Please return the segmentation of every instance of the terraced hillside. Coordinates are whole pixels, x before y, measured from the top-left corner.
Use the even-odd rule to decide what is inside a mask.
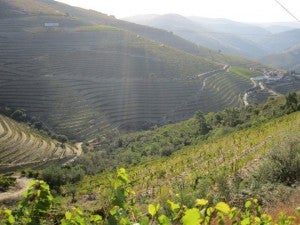
[[[69,145],[62,146],[61,143],[48,138],[34,131],[30,128],[23,124],[18,123],[4,116],[0,115],[0,172],[30,167],[40,166],[54,160],[66,160],[76,156],[78,149]]]
[[[216,182],[220,176],[232,179],[233,175],[237,173],[243,178],[256,169],[260,161],[264,158],[266,153],[279,146],[292,141],[299,143],[299,137],[300,113],[298,112],[278,118],[277,118],[260,125],[229,134],[221,138],[208,140],[196,145],[187,146],[170,156],[132,166],[128,168],[128,172],[133,179],[132,184],[142,204],[148,199],[152,202],[161,199],[169,198],[174,193],[179,193],[187,196],[188,199],[195,197],[211,196],[217,188]],[[108,187],[110,181],[114,180],[114,173],[108,171],[91,177],[86,177],[80,185],[81,194],[85,194],[88,190],[98,196],[104,193],[105,187]],[[98,208],[101,203],[101,199],[97,199],[98,202],[91,203]],[[89,204],[85,199],[83,204]]]
[[[266,85],[274,90],[279,93],[285,94],[292,91],[296,91],[300,90],[300,77],[299,75],[296,75],[292,76],[288,76],[281,80],[281,82],[270,82]]]
[[[241,104],[240,98],[249,87],[250,81],[225,72],[224,62],[254,64],[245,60],[213,52],[204,48],[196,47],[197,54],[182,51],[185,41],[180,42],[176,36],[168,34],[167,43],[173,46],[177,43],[179,49],[171,47],[160,42],[148,39],[151,35],[162,37],[163,31],[123,22],[99,13],[75,8],[49,0],[16,0],[12,1],[0,0],[1,7],[7,9],[0,19],[0,86],[0,103],[15,109],[25,109],[30,115],[35,116],[47,124],[50,129],[67,135],[71,138],[81,140],[92,139],[97,135],[112,129],[122,130],[136,130],[148,128],[154,125],[177,121],[190,117],[197,109],[205,112],[218,110],[228,106],[237,106]],[[45,23],[56,23],[55,27],[45,27]],[[219,79],[208,79],[211,75]],[[201,54],[210,57],[202,57]]]

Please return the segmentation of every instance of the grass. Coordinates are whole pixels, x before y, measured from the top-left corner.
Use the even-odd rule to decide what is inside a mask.
[[[242,67],[233,66],[231,67],[230,68],[230,72],[231,72],[237,75],[247,79],[250,79],[251,77],[260,76],[262,75],[262,73],[257,71],[253,71],[248,68]]]
[[[55,15],[62,15],[65,13],[60,12],[47,4],[40,1],[32,0],[25,0],[27,1],[19,0],[11,0],[10,2],[15,6],[21,10],[28,12],[35,13],[39,13]]]
[[[95,25],[91,26],[81,26],[76,28],[75,31],[91,32],[92,31],[121,31],[121,29],[117,27],[105,25]]]

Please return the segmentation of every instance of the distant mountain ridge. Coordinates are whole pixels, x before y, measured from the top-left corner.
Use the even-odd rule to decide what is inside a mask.
[[[275,22],[273,23],[262,23],[256,24],[256,25],[265,29],[274,34],[291,30],[296,29],[300,29],[300,23],[298,22]]]
[[[220,50],[226,53],[239,55],[245,57],[257,59],[267,55],[285,50],[295,45],[300,44],[299,30],[296,28],[300,28],[299,24],[290,23],[266,24],[256,25],[237,22],[225,19],[215,19],[196,17],[185,17],[174,14],[168,14],[166,15],[149,15],[124,18],[127,20],[133,22],[169,30],[182,37],[193,42],[216,50]],[[275,33],[270,26],[274,26],[276,25],[279,31],[285,31],[283,32]]]
[[[295,29],[287,31],[279,33],[278,33],[268,36],[264,38],[260,41],[260,44],[264,46],[265,50],[266,48],[269,53],[278,53],[282,51],[284,51],[296,45],[299,45],[300,43],[300,29]]]
[[[146,15],[143,20],[143,16],[125,18],[125,20],[159,28],[169,30],[182,37],[193,42],[216,50],[220,50],[230,54],[235,54],[247,57],[258,57],[265,54],[264,50],[250,39],[248,35],[246,39],[244,36],[250,34],[244,31],[247,29],[244,27],[251,27],[242,24],[227,20],[222,19],[218,20],[209,19],[194,17],[188,18],[175,14],[168,14],[166,15]],[[265,35],[270,34],[261,28],[252,27]],[[236,33],[231,31],[236,27]],[[257,36],[253,32],[252,36]],[[224,26],[225,23],[227,27]]]
[[[265,62],[263,63],[268,64],[277,67],[283,68],[287,70],[294,70],[299,73],[300,71],[300,45],[297,45],[283,52],[266,56],[261,59],[260,61]]]

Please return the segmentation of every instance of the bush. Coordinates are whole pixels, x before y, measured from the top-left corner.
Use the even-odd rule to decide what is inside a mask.
[[[58,135],[56,139],[60,142],[62,143],[66,143],[68,140],[68,138],[64,135]]]
[[[16,179],[16,178],[8,176],[2,175],[0,175],[0,191],[3,192],[7,191],[9,188],[10,187],[15,185]]]
[[[42,179],[48,183],[51,188],[58,192],[60,192],[60,187],[65,184],[69,183],[73,184],[79,181],[84,178],[85,173],[84,171],[80,166],[68,167],[51,166],[43,171],[42,171],[41,175],[41,179]]]
[[[26,122],[27,115],[26,114],[24,110],[18,110],[14,111],[11,115],[11,118],[15,119],[17,121],[22,122]]]
[[[295,183],[300,180],[300,145],[299,141],[295,142],[291,142],[284,146],[277,147],[271,152],[267,156],[267,158],[258,171],[255,175],[256,179],[261,182],[282,183],[289,186]]]

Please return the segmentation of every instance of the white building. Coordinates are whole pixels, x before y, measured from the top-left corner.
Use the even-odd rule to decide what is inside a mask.
[[[44,22],[44,27],[59,27],[60,24],[59,23],[47,22],[45,24]]]

